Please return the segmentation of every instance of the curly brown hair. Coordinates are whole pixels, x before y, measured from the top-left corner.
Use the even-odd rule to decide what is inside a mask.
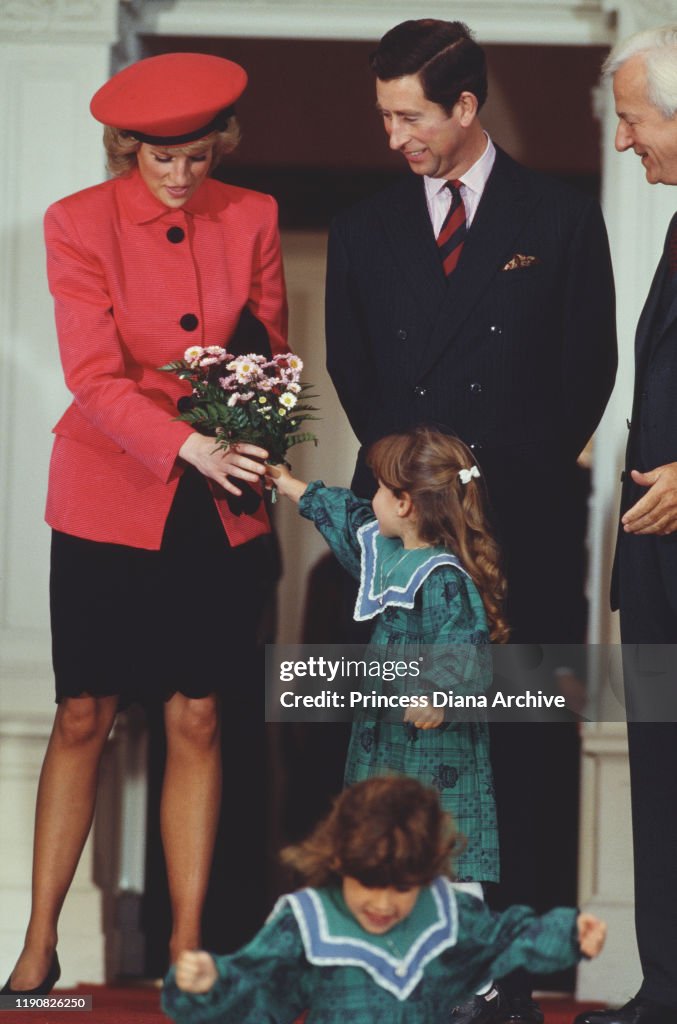
[[[190,143],[170,147],[157,145],[158,150],[169,149],[173,154],[186,155],[193,155],[204,151],[207,145],[212,144],[212,159],[210,169],[210,174],[217,168],[227,154],[233,151],[239,143],[241,135],[240,126],[234,114],[229,119],[224,130],[212,132],[206,136]],[[120,176],[132,170],[137,164],[137,153],[142,143],[131,133],[106,124],[103,134],[103,142],[107,157],[107,169],[115,176]]]
[[[336,800],[330,813],[302,843],[285,848],[280,855],[283,863],[292,868],[311,886],[323,886],[347,876],[356,879],[364,886],[381,888],[392,887],[408,888],[428,884],[440,874],[451,875],[450,859],[459,842],[451,817],[442,810],[437,793],[414,779],[402,776],[383,776],[362,781],[346,789]]]
[[[476,461],[472,453],[460,439],[426,426],[419,426],[405,433],[389,435],[372,444],[367,455],[367,462],[376,478],[398,497],[406,492],[410,497],[416,516],[416,523],[420,539],[430,544],[442,546],[456,555],[476,585],[483,600],[493,642],[507,642],[509,629],[504,613],[506,582],[501,569],[500,549],[490,531],[483,478],[473,478],[467,484],[461,483],[460,472],[472,468]]]

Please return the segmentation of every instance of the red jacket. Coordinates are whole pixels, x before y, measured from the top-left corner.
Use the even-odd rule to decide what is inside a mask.
[[[170,209],[153,197],[136,171],[75,194],[52,205],[45,216],[48,280],[55,302],[56,323],[65,380],[75,399],[53,430],[56,435],[50,468],[46,518],[52,528],[84,538],[158,550],[182,468],[176,455],[192,429],[175,420],[177,398],[190,392],[190,386],[157,367],[180,357],[190,345],[227,345],[246,306],[267,328],[273,353],[286,351],[287,309],[274,198],[207,179],[182,209]],[[222,497],[216,501],[231,544],[237,545],[270,530],[264,504],[253,516],[233,516]]]

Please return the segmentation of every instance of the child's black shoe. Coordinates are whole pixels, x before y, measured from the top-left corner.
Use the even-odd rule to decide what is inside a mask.
[[[504,1019],[503,1015],[506,1010],[505,999],[502,992],[497,986],[493,986],[491,990],[484,995],[476,995],[466,1002],[456,1007],[452,1011],[450,1020],[451,1024],[500,1024]]]

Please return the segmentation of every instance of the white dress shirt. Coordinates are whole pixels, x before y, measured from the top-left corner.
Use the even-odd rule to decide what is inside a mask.
[[[482,155],[460,178],[461,186],[460,190],[465,209],[467,227],[470,227],[495,161],[496,149],[489,136],[485,133],[487,140],[487,145]],[[452,199],[450,191],[446,186],[447,179],[424,176],[424,183],[427,205],[435,236],[437,237],[450,207]]]

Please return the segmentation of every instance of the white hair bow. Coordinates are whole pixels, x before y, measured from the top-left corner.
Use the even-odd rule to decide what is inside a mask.
[[[461,484],[465,485],[469,483],[472,478],[479,478],[481,474],[477,465],[474,465],[468,469],[464,468],[459,471],[458,476]]]

